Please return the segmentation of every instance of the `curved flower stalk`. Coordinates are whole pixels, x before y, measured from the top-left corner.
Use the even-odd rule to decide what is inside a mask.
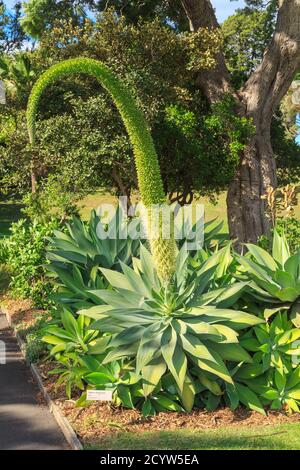
[[[107,66],[96,60],[85,58],[67,60],[53,66],[40,76],[33,88],[29,98],[27,113],[27,123],[30,142],[34,146],[36,130],[36,119],[40,98],[46,88],[51,84],[62,77],[74,73],[82,73],[94,76],[111,95],[124,123],[133,147],[139,187],[143,204],[149,210],[152,206],[166,204],[166,198],[164,194],[162,181],[157,156],[152,138],[149,131],[143,114],[138,108],[133,98],[120,81]],[[172,278],[175,268],[175,243],[172,233],[169,239],[164,239],[161,225],[158,237],[151,236],[151,228],[149,234],[151,250],[153,255],[158,274],[164,283],[168,283]]]

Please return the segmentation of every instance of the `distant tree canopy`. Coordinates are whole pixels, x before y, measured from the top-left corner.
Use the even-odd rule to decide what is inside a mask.
[[[24,15],[21,20],[22,29],[33,38],[40,39],[46,29],[50,29],[58,18],[62,20],[71,20],[73,26],[81,24],[84,18],[106,12],[111,8],[114,8],[116,15],[125,17],[127,22],[137,24],[140,19],[151,20],[159,18],[162,23],[168,23],[179,30],[188,30],[188,22],[186,17],[183,12],[180,0],[154,0],[142,1],[138,0],[132,1],[120,0],[28,0],[23,3]]]
[[[75,25],[81,24],[84,19],[87,15],[87,10],[90,2],[83,0],[30,0],[23,3],[24,13],[23,17],[21,19],[20,23],[24,31],[30,36],[35,39],[40,39],[43,33],[48,29],[52,27],[57,19],[66,20],[71,20],[72,24]]]
[[[21,26],[20,21],[22,10],[21,2],[17,2],[11,10],[7,9],[3,0],[0,0],[0,54],[14,51],[20,49],[22,45],[27,38],[26,34]]]
[[[222,25],[222,29],[224,36],[225,56],[228,68],[232,75],[233,84],[238,88],[243,84],[253,71],[261,62],[265,49],[270,41],[275,27],[276,9],[274,5],[270,4],[267,9],[258,8],[253,6],[238,10],[235,14],[229,17]],[[254,2],[261,6],[262,2]]]

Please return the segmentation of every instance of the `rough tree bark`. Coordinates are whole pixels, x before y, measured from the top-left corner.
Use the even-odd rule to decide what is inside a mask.
[[[229,74],[225,64],[224,56],[221,52],[216,55],[216,65],[214,69],[209,71],[199,72],[197,83],[210,102],[214,102],[222,97],[226,93],[230,92],[234,94],[238,102],[237,112],[242,113],[252,119],[256,127],[256,131],[240,158],[240,163],[235,176],[229,188],[227,199],[227,207],[230,237],[238,241],[238,245],[247,242],[256,242],[261,235],[268,233],[270,222],[266,216],[265,202],[261,197],[269,186],[276,187],[276,168],[270,134],[272,117],[276,108],[292,83],[294,77],[300,66],[300,0],[279,0],[279,6],[277,22],[273,37],[266,50],[261,64],[251,76],[243,88],[236,93],[231,87]],[[215,28],[219,27],[210,0],[181,0],[189,21],[191,32],[202,27]]]

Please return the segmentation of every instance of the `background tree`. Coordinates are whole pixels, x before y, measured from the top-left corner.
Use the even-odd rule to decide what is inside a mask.
[[[261,198],[269,186],[275,187],[277,183],[275,159],[271,143],[271,124],[274,113],[291,84],[300,65],[300,0],[279,0],[276,24],[273,36],[264,54],[260,65],[250,76],[241,89],[236,92],[233,87],[223,53],[219,52],[216,57],[217,65],[213,70],[201,71],[198,75],[197,84],[211,103],[221,100],[224,94],[230,93],[236,98],[236,112],[247,117],[253,121],[256,129],[247,146],[241,154],[240,163],[234,179],[230,185],[227,198],[228,216],[231,237],[241,242],[256,242],[260,236],[268,232],[270,224],[266,214],[265,201]],[[213,30],[219,28],[215,13],[209,0],[181,0],[189,21],[191,31],[196,31],[203,26]],[[263,2],[254,2],[260,6]]]
[[[8,11],[3,0],[1,0],[0,3],[0,53],[11,52],[16,50],[20,50],[23,45],[28,38],[25,33],[20,24],[21,12],[22,8],[21,6],[21,2],[18,2]]]
[[[71,20],[73,25],[77,25],[81,23],[87,15],[87,8],[90,3],[88,0],[30,0],[23,3],[24,13],[20,21],[20,24],[24,31],[34,39],[39,39],[46,30],[52,27],[57,19],[66,20]]]
[[[230,72],[232,81],[236,89],[241,87],[260,63],[263,57],[263,54],[271,38],[274,31],[276,18],[276,2],[267,2],[266,8],[263,8],[262,2],[256,2],[250,1],[246,7],[242,9],[238,9],[236,13],[225,20],[221,27],[224,37],[224,52],[228,69]]]
[[[180,31],[184,31],[188,30],[188,23],[187,18],[183,15],[180,0],[146,0],[148,1],[140,0],[96,0],[94,3],[94,8],[98,11],[105,11],[110,8],[113,7],[119,16],[124,16],[128,22],[137,24],[140,18],[147,20],[151,20],[158,18],[164,23],[171,22],[173,27]]]

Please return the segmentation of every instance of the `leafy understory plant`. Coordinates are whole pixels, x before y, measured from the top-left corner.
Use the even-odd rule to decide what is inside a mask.
[[[255,326],[241,337],[240,342],[243,347],[248,351],[254,353],[253,362],[262,364],[262,372],[265,372],[274,367],[279,370],[282,374],[288,374],[292,356],[295,358],[300,355],[300,346],[299,342],[300,334],[300,329],[294,328],[292,322],[288,320],[286,312],[283,314],[279,313],[271,323],[266,323]]]
[[[256,401],[256,406],[260,402],[272,409],[281,409],[291,412],[299,412],[300,388],[299,362],[300,352],[299,342],[300,332],[299,328],[294,328],[292,322],[288,319],[287,312],[279,314],[269,323],[262,324],[255,326],[243,335],[240,340],[241,345],[251,354],[254,363],[250,365],[244,365],[239,369],[234,377],[235,381],[243,383],[248,389]]]
[[[173,285],[165,286],[157,275],[152,257],[145,247],[140,247],[140,260],[134,259],[133,269],[121,263],[123,273],[105,269],[100,269],[113,289],[93,291],[93,295],[98,296],[100,305],[79,311],[79,314],[96,320],[89,327],[112,336],[101,352],[106,354],[103,360],[104,365],[120,360],[135,361],[135,374],[141,375],[143,383],[143,394],[145,399],[161,389],[161,381],[166,373],[170,373],[175,383],[183,405],[186,410],[191,410],[194,404],[197,382],[211,388],[216,394],[222,394],[221,389],[213,383],[215,377],[233,385],[233,381],[226,365],[226,361],[241,362],[251,362],[251,357],[238,343],[238,331],[263,321],[248,313],[228,308],[232,306],[245,285],[241,284],[219,290],[215,295],[206,297],[211,282],[227,247],[209,258],[198,271],[189,273],[188,256],[185,246],[181,248],[176,261],[176,272]]]
[[[293,255],[291,255],[285,236],[279,236],[275,229],[273,241],[272,255],[260,247],[252,244],[246,244],[249,251],[246,256],[236,256],[242,268],[241,273],[241,278],[250,281],[251,293],[257,300],[263,303],[269,304],[265,311],[265,318],[267,319],[285,307],[291,313],[291,318],[295,326],[300,327],[300,251]]]
[[[266,390],[262,393],[262,397],[271,401],[270,406],[271,410],[275,410],[286,409],[289,413],[296,412],[300,413],[300,368],[299,366],[295,369],[289,371],[289,374],[284,373],[280,370],[276,370],[274,376],[274,381],[272,385],[266,388]]]
[[[69,353],[71,352],[84,354],[88,352],[91,346],[95,345],[98,332],[89,328],[90,320],[88,317],[81,316],[75,319],[71,312],[66,309],[63,309],[60,316],[61,317],[62,327],[50,324],[43,329],[44,334],[41,340],[51,346],[50,355],[55,356],[56,359],[60,359],[61,353]]]
[[[70,74],[81,73],[94,76],[110,94],[123,120],[133,147],[140,193],[145,208],[151,212],[153,207],[166,204],[166,197],[163,190],[163,185],[157,156],[152,139],[143,114],[137,106],[134,100],[122,83],[111,71],[107,66],[96,60],[85,58],[77,58],[64,61],[51,67],[36,81],[29,98],[27,112],[27,121],[30,143],[35,145],[36,129],[36,118],[40,99],[45,89],[54,82]],[[149,234],[150,244],[158,274],[164,283],[168,283],[173,276],[175,265],[175,242],[172,234],[167,240],[163,236],[163,225],[161,221],[158,236],[152,236],[151,227]]]

